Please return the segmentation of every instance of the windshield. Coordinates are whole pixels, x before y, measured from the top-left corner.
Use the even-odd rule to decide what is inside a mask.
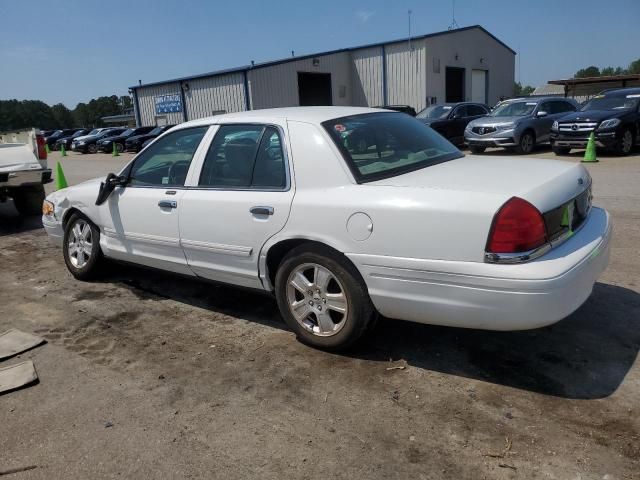
[[[495,117],[520,116],[524,116],[529,115],[533,112],[537,104],[536,102],[531,102],[522,101],[518,102],[510,102],[504,103],[496,107],[490,114],[490,116]]]
[[[129,136],[133,134],[135,130],[136,129],[128,129],[126,130],[119,135],[123,136]]]
[[[84,130],[80,130],[73,134],[73,138],[75,138],[83,135],[87,132]]]
[[[452,110],[452,106],[448,105],[436,105],[425,108],[416,115],[416,118],[423,119],[442,119],[447,117]]]
[[[403,113],[372,113],[345,117],[321,123],[337,145],[356,179],[360,183],[391,177],[464,156],[461,152],[445,139],[421,122]]]
[[[94,129],[90,131],[87,135],[95,135],[99,133],[100,129]]]
[[[615,96],[603,97],[605,96],[595,96],[582,107],[580,111],[595,110],[623,110],[636,108],[640,99],[640,93],[639,95]]]
[[[148,133],[151,135],[160,135],[158,134],[162,133],[164,127],[156,127],[150,132]]]

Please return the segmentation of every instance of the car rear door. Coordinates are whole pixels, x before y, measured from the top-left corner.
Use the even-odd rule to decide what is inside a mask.
[[[181,201],[180,234],[181,242],[188,264],[194,273],[205,278],[255,288],[262,288],[258,273],[258,261],[261,249],[267,240],[283,228],[288,218],[294,193],[290,164],[287,153],[286,136],[286,125],[252,124],[226,124],[218,127],[200,167],[188,182],[189,186]]]
[[[179,225],[185,181],[193,158],[200,154],[199,146],[209,127],[202,126],[182,129],[167,134],[139,155],[127,169],[128,182],[124,187],[116,187],[105,203],[100,206],[100,213],[104,246],[108,256],[122,260],[185,274],[193,274],[188,266],[180,244]]]

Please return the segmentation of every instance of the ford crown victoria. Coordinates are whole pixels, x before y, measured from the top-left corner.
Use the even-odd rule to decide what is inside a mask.
[[[357,341],[379,315],[422,323],[495,330],[529,329],[551,324],[574,312],[589,296],[597,277],[607,265],[611,228],[608,212],[592,206],[591,179],[583,165],[553,160],[466,156],[441,136],[411,116],[391,111],[348,107],[310,107],[243,112],[190,121],[168,130],[134,158],[121,172],[50,193],[43,206],[43,221],[48,234],[61,246],[67,267],[75,277],[84,281],[99,274],[104,259],[122,260],[182,274],[272,292],[285,320],[303,342],[326,349],[343,348]]]

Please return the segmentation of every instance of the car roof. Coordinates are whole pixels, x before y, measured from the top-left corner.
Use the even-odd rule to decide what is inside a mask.
[[[640,88],[625,88],[621,89],[609,89],[602,92],[601,91],[601,95],[610,96],[624,96],[632,94],[640,94]]]
[[[275,120],[291,120],[318,124],[328,120],[354,115],[372,113],[377,112],[391,114],[398,113],[390,110],[361,107],[319,106],[313,107],[289,107],[246,111],[219,115],[208,117],[187,122],[179,125],[180,128],[215,124],[224,123],[228,121],[236,122],[245,120],[250,123],[252,120],[263,122],[267,119],[271,118]]]

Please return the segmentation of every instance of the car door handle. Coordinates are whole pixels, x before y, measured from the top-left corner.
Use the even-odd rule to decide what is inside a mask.
[[[274,208],[270,206],[254,206],[249,209],[250,213],[254,215],[273,215],[274,211]]]
[[[157,205],[161,208],[168,208],[173,209],[177,208],[177,202],[172,200],[160,200]]]

